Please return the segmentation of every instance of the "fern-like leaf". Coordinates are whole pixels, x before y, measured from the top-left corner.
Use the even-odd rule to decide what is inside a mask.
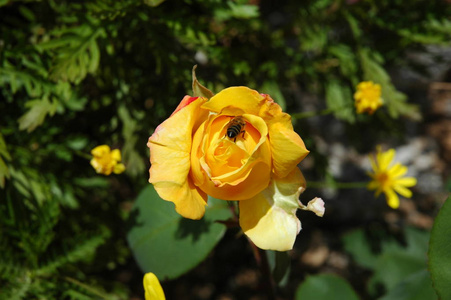
[[[339,119],[344,120],[350,123],[354,123],[355,121],[354,107],[353,105],[352,94],[349,88],[345,86],[340,85],[339,81],[330,81],[326,86],[326,101],[328,108],[332,110],[335,116]]]
[[[83,24],[78,27],[67,29],[63,31],[61,36],[50,41],[41,44],[37,46],[40,51],[49,50],[54,52],[54,58],[55,62],[51,70],[50,79],[57,80],[69,81],[78,84],[85,78],[88,73],[94,73],[98,67],[100,59],[100,53],[96,39],[100,36],[104,34],[103,28],[93,28],[91,25]]]
[[[7,152],[6,144],[3,137],[1,133],[0,134],[0,188],[4,188],[5,184],[5,179],[9,179],[10,177],[10,173],[8,168],[4,160],[10,161],[11,157],[8,151]]]
[[[12,93],[15,94],[19,89],[23,87],[26,91],[29,96],[34,98],[41,96],[46,87],[44,82],[39,77],[34,75],[30,72],[25,71],[19,69],[5,59],[4,65],[0,69],[0,86],[5,87],[9,85]]]
[[[40,265],[39,269],[34,273],[37,275],[41,275],[52,274],[52,272],[68,263],[74,263],[91,257],[99,246],[102,245],[109,234],[107,230],[101,232],[90,237],[83,237],[75,238],[73,246],[63,245],[63,249],[57,250],[53,249],[48,253],[46,253],[45,262]]]
[[[19,130],[26,130],[29,132],[33,131],[37,126],[41,125],[44,121],[47,115],[53,116],[56,111],[57,106],[58,102],[54,97],[52,101],[49,101],[48,97],[43,97],[42,99],[32,100],[26,102],[25,106],[29,108],[27,112],[18,119],[19,125]]]

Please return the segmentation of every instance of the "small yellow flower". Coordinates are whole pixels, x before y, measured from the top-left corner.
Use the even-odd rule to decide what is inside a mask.
[[[161,285],[158,279],[155,275],[155,274],[149,272],[145,274],[143,281],[143,283],[145,291],[145,299],[148,300],[166,300],[165,295]]]
[[[372,115],[379,107],[383,105],[383,100],[381,97],[381,86],[370,81],[365,81],[357,84],[357,90],[354,95],[356,109],[359,114],[367,112]]]
[[[121,158],[121,153],[119,149],[115,149],[111,151],[109,145],[100,145],[91,150],[91,154],[94,156],[90,162],[93,167],[96,171],[96,172],[100,174],[109,175],[113,172],[116,174],[120,174],[125,170],[125,166],[121,163],[120,164]]]
[[[381,152],[381,148],[380,145],[377,149],[377,153],[375,159],[370,155],[370,159],[373,171],[367,174],[372,178],[367,187],[370,190],[376,190],[376,198],[383,191],[387,200],[387,204],[394,209],[399,208],[399,199],[397,193],[404,197],[409,198],[412,196],[412,192],[407,188],[416,185],[417,181],[414,177],[402,177],[407,173],[408,168],[400,163],[390,166],[396,153],[394,149],[390,149],[385,152]]]

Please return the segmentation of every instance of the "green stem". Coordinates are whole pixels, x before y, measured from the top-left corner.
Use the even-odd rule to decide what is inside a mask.
[[[74,153],[79,156],[84,158],[90,160],[92,159],[92,155],[89,154],[78,150],[75,150]]]
[[[268,300],[276,300],[276,289],[274,280],[271,273],[267,256],[266,251],[259,248],[248,238],[251,247],[256,261],[258,266],[259,266],[262,277],[263,283],[262,285],[265,290],[266,294]]]
[[[368,185],[368,181],[366,182],[326,182],[308,181],[307,186],[313,188],[326,188],[343,189],[364,188]]]
[[[326,115],[331,113],[335,110],[328,108],[330,109],[326,109],[318,111],[310,111],[297,113],[291,114],[291,117],[295,119],[300,119],[312,117],[324,115]]]
[[[90,286],[75,279],[70,277],[64,277],[65,280],[70,282],[81,287],[102,299],[106,299],[110,298],[108,294],[106,294],[98,289],[94,287]]]

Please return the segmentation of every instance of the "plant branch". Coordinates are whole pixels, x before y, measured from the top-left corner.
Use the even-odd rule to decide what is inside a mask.
[[[315,188],[326,188],[343,189],[364,188],[368,185],[368,181],[364,182],[324,182],[312,181],[308,181],[308,187]]]

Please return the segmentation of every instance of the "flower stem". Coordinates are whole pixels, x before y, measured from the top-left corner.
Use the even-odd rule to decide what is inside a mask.
[[[105,299],[110,298],[108,294],[106,294],[102,291],[98,289],[81,282],[73,278],[69,277],[64,277],[65,280],[82,288],[101,298],[101,299]]]
[[[324,182],[312,181],[308,181],[308,187],[315,188],[326,188],[343,189],[364,188],[368,185],[368,182]]]
[[[266,291],[267,299],[270,300],[275,300],[276,298],[275,283],[270,270],[268,259],[266,251],[259,248],[250,240],[248,240],[252,248],[253,253],[260,270],[263,280],[262,285]]]
[[[92,155],[89,154],[78,150],[75,150],[74,153],[79,156],[84,158],[90,160],[92,159]]]
[[[324,115],[326,115],[331,113],[335,110],[328,108],[330,109],[326,109],[318,111],[312,111],[302,112],[291,114],[291,117],[295,119],[300,119],[312,117]]]

